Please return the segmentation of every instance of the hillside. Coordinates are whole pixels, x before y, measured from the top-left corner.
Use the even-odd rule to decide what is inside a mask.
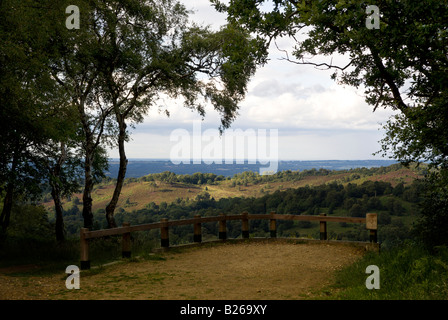
[[[121,208],[126,211],[143,209],[148,203],[153,202],[158,205],[163,202],[170,203],[180,199],[194,199],[206,190],[214,200],[231,197],[260,197],[278,190],[283,190],[308,186],[318,186],[323,184],[336,183],[344,185],[349,184],[361,184],[366,181],[378,181],[389,182],[394,187],[400,183],[407,185],[423,174],[414,168],[405,168],[398,165],[393,165],[388,167],[367,169],[338,170],[331,171],[322,169],[318,170],[290,171],[291,176],[283,177],[282,172],[265,181],[257,182],[250,181],[245,174],[238,174],[233,177],[210,183],[205,182],[201,184],[178,182],[168,182],[163,179],[157,179],[158,174],[149,175],[141,178],[129,178],[125,182],[117,208]],[[105,208],[112,195],[114,188],[113,179],[97,185],[92,193],[93,203],[93,211]],[[64,201],[64,209],[69,210],[75,203],[82,204],[82,194],[78,193]],[[47,201],[43,203],[45,207],[51,210],[53,205],[51,198],[47,196]],[[147,177],[155,178],[147,182]]]
[[[256,214],[274,211],[280,214],[313,215],[324,213],[328,215],[341,216],[362,217],[370,211],[379,214],[379,240],[388,246],[409,238],[410,230],[418,217],[421,198],[422,186],[418,178],[424,174],[424,167],[405,168],[396,164],[387,167],[338,170],[315,169],[299,171],[282,171],[272,175],[262,176],[250,171],[243,172],[230,177],[219,176],[209,173],[195,173],[191,175],[177,175],[171,172],[156,173],[138,178],[130,178],[126,180],[115,214],[117,226],[127,221],[133,225],[156,222],[163,218],[173,220],[191,218],[195,215],[214,216],[224,213],[229,214],[240,214],[245,211]],[[93,192],[94,229],[106,229],[105,209],[114,188],[114,179],[105,179],[102,183],[97,185]],[[83,226],[81,194],[75,194],[64,202],[64,225],[68,237],[79,237],[79,229]],[[319,223],[309,221],[291,222],[284,221],[278,224],[278,233],[280,237],[296,237],[319,238]],[[329,225],[329,238],[334,239],[356,241],[365,241],[369,237],[362,227],[355,224],[334,223]],[[176,244],[192,242],[194,231],[190,228],[185,227],[171,229],[171,243]],[[265,237],[269,232],[267,222],[252,222],[250,232],[253,237]],[[204,224],[203,229],[203,239],[215,239],[218,232],[215,224]],[[240,225],[229,222],[229,238],[240,237]],[[50,223],[54,222],[53,204],[50,200],[45,205]],[[156,234],[142,235],[142,243],[147,236],[152,241],[157,238]]]

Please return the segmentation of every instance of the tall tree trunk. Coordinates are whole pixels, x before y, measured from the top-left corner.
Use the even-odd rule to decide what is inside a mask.
[[[56,240],[59,242],[63,242],[65,239],[64,231],[63,214],[63,209],[60,195],[60,191],[57,185],[52,184],[52,188],[51,195],[52,195],[55,207],[55,226]]]
[[[7,187],[6,190],[6,194],[4,200],[3,208],[0,217],[1,232],[0,233],[0,242],[6,238],[6,232],[9,225],[13,202],[14,187],[13,183],[9,182]]]
[[[93,158],[93,152],[87,148],[86,152],[84,168],[85,176],[85,182],[83,194],[83,209],[82,214],[84,221],[84,228],[92,229],[93,225],[93,220],[92,205],[93,201],[91,195],[93,188],[94,183],[92,174]]]
[[[119,124],[119,132],[118,143],[120,160],[118,173],[117,177],[117,181],[112,198],[106,208],[106,218],[109,228],[117,227],[114,216],[114,213],[122,188],[126,173],[127,165],[128,161],[125,154],[125,148],[124,146],[126,134],[126,126],[125,122],[124,117],[117,114],[117,121]]]
[[[14,191],[14,182],[11,176],[14,174],[18,164],[19,145],[17,144],[13,154],[12,164],[10,174],[9,172],[10,177],[7,183],[6,192],[2,212],[0,216],[0,243],[6,238],[6,232],[9,225],[11,212],[12,211]]]
[[[55,228],[56,240],[59,242],[63,242],[65,239],[64,233],[63,212],[63,208],[61,198],[61,190],[58,184],[58,177],[60,177],[63,163],[65,162],[66,157],[66,153],[65,144],[61,141],[61,154],[53,169],[50,168],[51,175],[53,179],[50,179],[50,184],[52,189],[51,192],[55,207]]]

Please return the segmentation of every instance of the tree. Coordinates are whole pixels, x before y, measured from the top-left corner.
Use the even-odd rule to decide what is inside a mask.
[[[50,36],[51,46],[47,54],[45,63],[53,80],[58,84],[57,90],[66,95],[66,103],[77,110],[79,127],[80,153],[83,157],[84,178],[83,201],[84,227],[91,228],[93,224],[92,201],[91,194],[96,178],[102,174],[107,165],[105,146],[119,146],[120,164],[115,191],[106,209],[108,226],[115,226],[113,215],[125,176],[127,162],[124,146],[130,135],[126,128],[141,121],[146,111],[157,102],[157,98],[163,93],[175,98],[184,97],[185,106],[197,110],[203,117],[205,113],[204,104],[198,101],[201,96],[205,103],[211,103],[221,114],[222,129],[227,128],[236,116],[239,101],[244,97],[248,80],[255,71],[255,61],[262,63],[264,57],[256,53],[260,43],[254,40],[250,40],[246,31],[229,25],[218,32],[213,32],[208,29],[189,24],[186,8],[175,0],[139,1],[86,1],[79,0],[77,4],[81,13],[80,29],[70,30],[63,25],[66,1],[57,1],[49,12],[43,12],[41,20],[52,21]]]
[[[356,203],[350,208],[349,212],[349,216],[354,217],[361,217],[365,216],[365,211],[361,206],[361,205]]]
[[[81,183],[80,179],[81,173],[81,163],[80,158],[73,154],[72,150],[68,144],[72,141],[64,139],[58,142],[49,141],[46,146],[41,146],[32,159],[33,163],[42,170],[45,174],[43,181],[49,184],[55,208],[55,229],[56,239],[59,243],[65,240],[64,230],[62,197],[68,197],[79,189]],[[60,125],[67,122],[67,120],[59,122]],[[66,128],[71,126],[68,122]],[[74,198],[79,202],[78,198]],[[77,205],[76,201],[72,201]]]
[[[65,128],[57,120],[60,114],[66,112],[66,97],[57,87],[49,72],[45,67],[50,61],[48,53],[56,49],[51,39],[51,28],[58,3],[47,1],[43,1],[37,4],[31,1],[6,0],[1,2],[0,13],[0,36],[2,40],[0,47],[0,138],[2,142],[0,148],[0,191],[4,192],[3,208],[0,217],[1,233],[5,236],[10,220],[11,210],[18,195],[24,195],[26,200],[36,199],[41,192],[42,183],[47,179],[47,170],[36,161],[41,151],[49,145],[49,141],[60,141],[65,135]],[[41,19],[44,15],[49,19]]]
[[[267,1],[234,0],[227,5],[218,0],[211,0],[218,11],[227,13],[229,21],[236,23],[254,33],[268,44],[282,36],[289,36],[297,42],[292,53],[284,59],[299,65],[311,65],[317,68],[334,70],[332,77],[340,83],[364,89],[366,102],[372,106],[374,111],[381,107],[397,111],[384,127],[386,131],[380,154],[393,157],[406,165],[416,161],[427,161],[436,172],[427,179],[441,183],[430,183],[427,197],[434,197],[431,207],[441,198],[446,198],[447,175],[442,171],[448,171],[448,118],[446,110],[448,102],[448,28],[446,23],[448,16],[448,5],[445,1],[427,0],[417,2],[409,0],[393,1],[351,1],[339,0],[317,1],[277,0],[272,3],[272,9],[266,10]],[[329,56],[337,54],[345,55],[349,61],[343,65],[334,65],[331,60],[316,62],[304,57]],[[369,27],[371,15],[367,5],[376,5],[380,12],[378,29]],[[437,212],[445,216],[443,204],[439,202],[441,206]],[[299,31],[306,31],[306,37],[299,39]],[[443,238],[444,244],[448,243],[448,237],[439,237],[439,242]],[[426,210],[429,215],[437,213]]]
[[[186,107],[196,110],[203,116],[205,115],[205,103],[209,102],[221,115],[221,130],[229,127],[236,116],[239,101],[244,97],[248,81],[255,71],[256,62],[261,62],[255,54],[258,42],[250,39],[247,32],[242,29],[229,25],[217,32],[194,25],[189,26],[187,9],[176,0],[158,0],[149,2],[132,1],[128,3],[117,1],[106,1],[106,6],[99,4],[90,10],[92,18],[85,28],[91,28],[93,34],[97,35],[96,41],[101,44],[96,50],[93,64],[98,72],[91,75],[98,75],[99,91],[104,101],[104,115],[113,114],[116,131],[113,138],[118,145],[120,160],[116,186],[112,197],[106,208],[106,216],[109,227],[117,227],[113,216],[125,178],[127,162],[125,151],[125,143],[128,139],[128,126],[142,121],[145,113],[156,104],[161,93],[173,98],[183,97]]]
[[[68,4],[64,1],[59,1],[55,5],[58,13],[57,20],[53,20],[51,40],[55,50],[48,52],[49,62],[46,66],[58,85],[58,89],[64,92],[67,98],[66,103],[72,106],[77,112],[77,121],[79,125],[79,154],[83,159],[84,178],[83,199],[83,209],[84,227],[92,229],[93,223],[92,200],[91,194],[95,182],[103,175],[103,171],[107,166],[107,155],[105,151],[105,143],[111,143],[109,137],[115,132],[110,117],[113,111],[111,106],[105,104],[103,95],[100,89],[99,79],[101,58],[100,49],[104,42],[101,32],[101,22],[93,13],[94,8],[103,4],[99,1],[78,1],[77,5],[81,13],[80,17],[82,28],[70,30],[65,25],[65,10]],[[42,19],[47,19],[48,15],[44,14]]]

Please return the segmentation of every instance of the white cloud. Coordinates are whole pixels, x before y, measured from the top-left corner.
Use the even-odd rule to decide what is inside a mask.
[[[372,112],[372,107],[366,104],[363,97],[352,88],[345,88],[335,84],[325,88],[320,85],[314,85],[307,87],[300,85],[282,84],[272,78],[257,85],[254,92],[250,92],[243,104],[242,117],[253,123],[268,123],[283,127],[302,129],[309,129],[330,130],[339,129],[362,130],[376,130],[379,126],[378,122],[384,122],[391,113],[383,110]]]
[[[285,160],[361,160],[374,158],[372,154],[380,150],[380,146],[376,143],[381,139],[383,133],[377,130],[371,131],[367,130],[361,131],[344,130],[322,131],[302,131],[289,135],[284,135],[279,141],[279,159]]]
[[[371,106],[367,105],[361,92],[353,88],[340,86],[330,79],[331,70],[324,71],[318,70],[312,66],[299,65],[280,60],[285,54],[272,45],[269,64],[259,69],[249,85],[246,98],[241,104],[239,115],[231,127],[235,129],[256,129],[271,128],[278,129],[279,139],[279,159],[372,159],[372,153],[380,149],[378,142],[382,136],[379,123],[387,120],[392,112],[380,109],[373,113]],[[164,98],[160,103],[162,112],[154,108],[148,113],[143,124],[138,124],[131,137],[132,141],[126,145],[128,158],[169,158],[171,144],[169,140],[170,133],[177,128],[192,130],[193,121],[202,119],[197,112],[184,108],[181,102]],[[216,27],[225,23],[225,16],[216,12],[208,0],[185,1],[186,7],[197,11],[192,17],[199,23],[210,24]],[[202,128],[218,128],[220,124],[219,114],[209,106]],[[293,42],[289,39],[281,39],[277,43],[281,49],[288,49],[290,55]],[[343,65],[346,61],[346,57],[335,57],[333,63]],[[317,57],[313,62],[330,62],[332,57]],[[169,118],[163,111],[165,107],[171,113]],[[118,153],[114,149],[109,155],[116,157]]]

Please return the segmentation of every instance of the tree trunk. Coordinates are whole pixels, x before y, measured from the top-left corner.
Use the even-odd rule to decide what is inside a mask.
[[[117,115],[117,121],[119,124],[119,134],[118,141],[120,161],[118,173],[117,177],[117,181],[112,198],[106,208],[106,218],[109,228],[113,228],[117,227],[114,217],[114,212],[121,192],[126,173],[127,165],[128,161],[125,154],[125,148],[124,146],[126,134],[126,125],[123,117]]]
[[[10,180],[7,183],[6,192],[2,212],[0,216],[0,243],[6,238],[6,232],[9,225],[11,212],[12,211],[14,191],[14,182]],[[11,168],[10,175],[14,173],[17,167],[18,163],[18,155],[19,151],[18,150],[19,146],[17,145],[14,151]]]
[[[14,187],[12,183],[8,183],[5,196],[4,201],[2,212],[0,216],[0,222],[1,228],[0,237],[0,241],[5,239],[6,235],[6,232],[9,225],[11,212],[12,211],[13,199]]]
[[[61,200],[60,195],[60,191],[58,187],[56,185],[52,184],[52,188],[51,195],[52,195],[55,206],[55,226],[56,240],[59,242],[63,242],[65,239],[64,231],[63,216],[63,209]]]
[[[83,209],[82,214],[84,221],[84,228],[92,229],[93,225],[93,220],[92,205],[93,201],[91,197],[91,191],[92,193],[94,183],[92,175],[93,156],[93,152],[89,150],[86,150],[85,163],[84,167],[85,175],[85,182],[83,194]]]
[[[65,239],[64,233],[63,214],[63,208],[61,200],[61,192],[60,187],[58,184],[58,177],[60,177],[63,163],[65,162],[66,156],[66,152],[65,145],[62,141],[60,145],[61,150],[61,154],[53,169],[50,168],[50,173],[53,179],[50,179],[51,190],[51,194],[54,202],[55,208],[55,228],[56,240],[59,242],[63,242]]]

